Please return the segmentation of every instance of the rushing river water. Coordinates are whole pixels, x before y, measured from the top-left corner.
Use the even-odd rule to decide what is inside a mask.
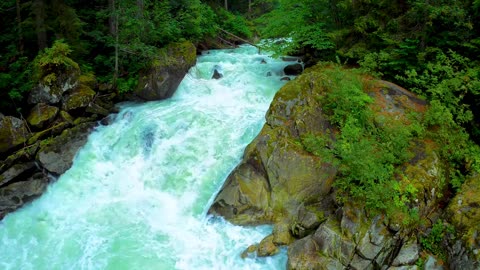
[[[258,133],[264,122],[264,116],[275,93],[282,85],[280,78],[284,66],[290,63],[271,59],[264,55],[258,55],[255,48],[247,46],[232,50],[211,51],[199,57],[197,64],[184,79],[174,97],[168,100],[137,105],[129,104],[124,106],[111,125],[98,127],[90,136],[87,144],[77,154],[73,167],[52,184],[43,196],[14,213],[7,215],[0,225],[0,269],[29,270],[52,269],[129,269],[188,269],[285,269],[286,251],[274,257],[241,259],[239,255],[248,245],[258,242],[272,231],[270,227],[245,228],[232,225],[221,220],[205,217],[208,207],[228,174],[240,161],[244,148]],[[219,80],[211,79],[215,65],[219,65],[224,77]]]

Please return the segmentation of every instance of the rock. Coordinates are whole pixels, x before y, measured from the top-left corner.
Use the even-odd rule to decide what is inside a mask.
[[[192,43],[185,41],[186,42],[173,43],[162,49],[159,52],[160,59],[155,60],[151,63],[150,67],[140,72],[139,82],[134,94],[141,99],[146,100],[158,100],[171,97],[190,68],[196,64],[196,48]]]
[[[265,59],[262,59],[260,62],[260,64],[267,64],[267,63]]]
[[[412,238],[405,242],[401,249],[400,249],[399,253],[394,260],[392,264],[394,266],[398,266],[413,265],[418,260],[419,256],[420,248],[417,242],[417,241],[416,237],[412,237]]]
[[[44,168],[50,172],[60,176],[71,167],[73,159],[80,147],[82,147],[86,142],[89,134],[95,125],[95,123],[89,122],[88,123],[84,123],[70,129],[64,130],[62,134],[52,139],[38,151],[36,159],[41,165]]]
[[[64,121],[70,124],[73,124],[74,120],[74,118],[67,112],[62,110],[61,112],[60,110],[60,116],[63,120]]]
[[[27,141],[31,135],[23,121],[17,118],[10,116],[6,116],[0,119],[0,153],[4,153],[9,150]]]
[[[273,235],[269,235],[260,242],[258,246],[257,253],[258,256],[261,257],[271,256],[277,254],[279,251],[278,247],[273,243],[274,236]]]
[[[55,74],[55,80],[51,82],[40,82],[34,87],[30,93],[28,100],[28,104],[35,104],[40,103],[55,104],[60,102],[64,93],[73,89],[78,85],[78,77],[81,71],[73,66],[65,71],[60,71],[51,74]]]
[[[294,221],[291,225],[292,235],[298,238],[302,238],[314,231],[318,228],[318,226],[326,219],[320,218],[317,214],[307,210],[304,205],[300,205]]]
[[[282,81],[290,81],[291,79],[289,77],[285,76],[280,79]]]
[[[363,258],[357,254],[355,254],[349,266],[351,268],[349,269],[362,270],[371,270],[375,269],[372,263],[372,261],[367,259]]]
[[[327,269],[331,270],[338,269],[345,269],[347,265],[342,265],[338,260],[332,259],[321,255],[321,251],[317,242],[311,237],[311,235],[296,241],[289,246],[288,253],[287,269],[292,270],[306,270],[304,269],[314,270],[318,269],[319,270]]]
[[[212,74],[212,79],[219,79],[223,77],[223,75],[217,70],[219,69],[214,69],[213,76]]]
[[[250,245],[247,249],[242,252],[241,257],[243,259],[248,258],[246,257],[251,257],[253,253],[255,253],[257,251],[258,247],[258,245]]]
[[[86,111],[87,112],[94,114],[105,116],[108,116],[110,112],[106,109],[99,105],[95,103],[91,103],[87,106]]]
[[[287,245],[288,245],[294,241],[294,239],[291,234],[289,224],[281,222],[275,224],[273,230],[273,243],[278,246]]]
[[[11,182],[20,175],[36,167],[34,162],[26,162],[28,163],[23,163],[15,164],[0,175],[0,186],[3,186],[10,183]]]
[[[39,132],[34,133],[31,137],[27,142],[28,145],[33,144],[41,139],[42,139],[48,136],[55,136],[57,135],[69,126],[70,126],[70,123],[64,122],[59,122],[59,123],[49,128],[50,129],[43,130]]]
[[[0,219],[2,219],[7,213],[12,212],[20,207],[26,203],[32,200],[42,194],[45,190],[50,179],[41,173],[37,173],[25,181],[13,183],[4,187],[0,188]]]
[[[301,62],[301,58],[300,57],[290,56],[282,56],[281,59],[282,61],[291,62]]]
[[[44,125],[47,125],[53,121],[59,111],[60,110],[56,107],[47,105],[48,104],[43,103],[39,103],[32,108],[28,117],[27,116],[27,121],[30,125],[35,127],[40,128],[44,127]]]
[[[270,71],[266,73],[266,77],[271,77],[272,76],[272,72]]]
[[[19,150],[14,153],[3,160],[0,160],[0,172],[4,172],[15,165],[16,164],[27,163],[34,159],[36,153],[39,148],[40,142],[37,142],[37,143],[30,145]]]
[[[104,126],[107,126],[111,124],[116,118],[117,114],[109,114],[109,115],[100,120],[100,124]]]
[[[422,270],[417,267],[419,266],[414,265],[408,265],[406,266],[392,266],[387,268],[387,270]]]
[[[76,109],[83,108],[87,107],[93,100],[95,96],[95,91],[93,91],[90,87],[83,85],[79,85],[79,86],[75,88],[72,92],[65,96],[64,100],[62,104],[62,108],[63,110],[68,112]]]
[[[326,257],[330,260],[337,260],[341,264],[346,266],[351,262],[354,256],[355,252],[356,246],[353,239],[349,239],[342,236],[340,231],[338,222],[332,219],[330,219],[321,225],[320,226],[313,235],[313,238],[318,245],[318,249],[322,257]]]
[[[379,254],[383,251],[387,250],[393,247],[393,241],[392,236],[389,232],[386,226],[380,221],[380,217],[376,217],[373,221],[368,231],[364,235],[358,244],[357,249],[358,252],[361,257],[371,260],[378,259]],[[382,262],[382,257],[380,259]]]
[[[441,270],[445,269],[442,265],[438,263],[438,262],[433,256],[429,255],[425,262],[424,267],[424,269],[433,270]]]
[[[291,64],[286,66],[284,69],[284,71],[285,75],[294,76],[300,75],[303,71],[303,65],[299,63],[294,63],[296,64]]]
[[[449,252],[451,257],[450,261],[455,261],[457,265],[464,265],[464,269],[480,269],[480,175],[476,174],[468,178],[464,183],[456,195],[451,201],[447,209],[447,213],[450,221],[455,227],[455,229],[461,237],[462,243],[457,242]],[[471,264],[472,268],[467,267]]]

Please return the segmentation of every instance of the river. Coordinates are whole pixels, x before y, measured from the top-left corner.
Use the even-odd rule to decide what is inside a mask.
[[[168,100],[138,104],[124,104],[112,124],[98,127],[90,136],[87,143],[76,156],[72,168],[50,185],[44,195],[17,211],[6,216],[0,224],[0,269],[24,270],[57,269],[130,269],[190,269],[286,269],[286,251],[274,257],[241,259],[239,254],[251,244],[256,243],[271,232],[271,226],[246,228],[232,225],[218,218],[207,217],[206,213],[216,193],[229,173],[240,161],[245,147],[257,135],[264,123],[264,116],[276,92],[285,83],[280,80],[283,67],[290,63],[259,55],[254,47],[244,46],[236,49],[210,51],[198,57],[197,63],[182,82],[174,96]],[[225,77],[218,80],[210,79],[217,64]]]

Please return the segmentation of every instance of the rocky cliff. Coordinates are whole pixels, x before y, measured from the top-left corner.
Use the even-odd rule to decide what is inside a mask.
[[[441,269],[450,267],[454,269],[478,269],[480,210],[475,198],[479,198],[477,177],[471,178],[453,200],[449,197],[447,161],[440,155],[439,146],[431,136],[423,133],[421,123],[428,104],[397,85],[345,70],[330,64],[320,64],[307,70],[295,80],[290,82],[277,93],[266,116],[266,123],[260,133],[245,150],[243,161],[230,175],[211,206],[209,214],[221,216],[233,223],[243,225],[273,224],[273,233],[260,242],[249,247],[242,256],[254,253],[258,256],[275,255],[281,246],[288,246],[288,269]],[[363,161],[381,155],[389,156],[392,151],[388,150],[391,144],[399,144],[397,153],[391,161],[377,157],[372,160],[386,162],[380,166]],[[361,169],[379,177],[370,179],[374,184],[370,186],[361,183],[362,175],[351,171],[356,165],[366,167]],[[366,118],[355,106],[347,106],[346,117],[337,109],[356,100],[370,113]],[[360,125],[347,125],[350,121],[366,122],[368,135],[358,136],[352,130]],[[357,150],[354,160],[348,161],[345,148]],[[379,195],[392,201],[377,200],[375,206],[371,206],[372,197]],[[378,181],[384,171],[390,172],[388,180]],[[374,145],[373,151],[354,146]],[[382,129],[381,138],[370,135]],[[345,187],[345,179],[349,179],[349,186]],[[406,137],[407,142],[401,142],[402,136]],[[449,211],[444,206],[450,202]]]

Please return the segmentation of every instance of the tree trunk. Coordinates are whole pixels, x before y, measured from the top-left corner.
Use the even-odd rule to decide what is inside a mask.
[[[33,11],[35,15],[35,25],[39,50],[44,50],[47,46],[46,26],[45,25],[45,4],[43,0],[34,0],[32,7]]]
[[[18,35],[18,46],[19,54],[22,55],[23,55],[24,48],[23,35],[23,31],[21,21],[22,23],[21,16],[21,9],[20,0],[16,0],[16,16]]]
[[[143,19],[144,15],[144,0],[138,0],[136,1],[138,10],[137,11],[137,18],[142,19]]]
[[[249,0],[248,3],[248,12],[251,16],[251,8],[252,4],[251,0]]]
[[[228,11],[228,0],[224,0],[225,9]]]
[[[115,0],[108,0],[108,9],[110,14],[109,19],[109,31],[112,36],[114,36],[116,32],[116,13],[115,4]]]
[[[119,17],[118,10],[116,9],[116,5],[115,0],[108,0],[108,4],[110,13],[109,22],[110,33],[114,39],[115,41],[114,45],[115,49],[114,63],[113,85],[116,86],[118,76],[119,64],[119,31],[118,26],[119,28],[119,21],[118,23]]]

